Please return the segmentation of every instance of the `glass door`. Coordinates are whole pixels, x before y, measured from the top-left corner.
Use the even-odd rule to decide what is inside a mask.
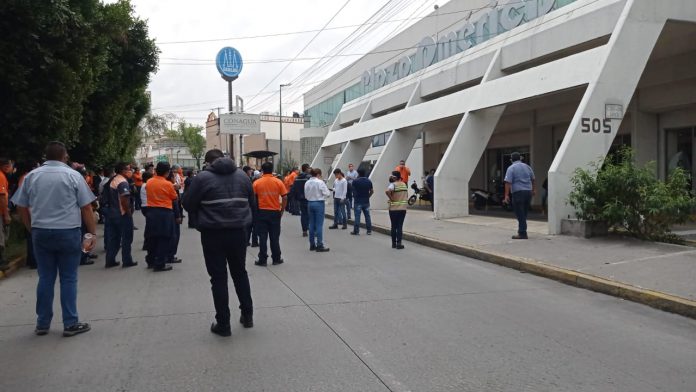
[[[683,128],[666,130],[666,142],[667,174],[678,167],[683,169],[690,175],[690,185],[693,190],[694,184],[691,180],[695,171],[694,164],[694,127]]]

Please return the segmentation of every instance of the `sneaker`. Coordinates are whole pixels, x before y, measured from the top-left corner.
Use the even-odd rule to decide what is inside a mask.
[[[368,231],[367,230],[366,235],[371,235],[372,233],[372,231]]]
[[[312,251],[315,251],[317,249],[315,245],[310,245],[310,249],[308,250]]]
[[[264,267],[267,266],[267,262],[265,261],[256,260],[254,263],[255,265]]]
[[[155,266],[153,267],[153,271],[157,272],[170,271],[174,268],[170,265],[165,265],[163,266]]]
[[[90,259],[94,259],[98,258],[98,255],[90,253],[88,255],[89,260]]]
[[[281,258],[282,259],[272,261],[272,264],[275,265],[283,264],[284,262],[285,261]]]
[[[175,258],[173,258],[166,262],[169,264],[182,263],[182,259],[174,257]]]
[[[399,242],[396,246],[396,249],[404,249],[405,247],[400,243]]]
[[[346,230],[347,228],[346,224],[345,226],[344,224],[342,227],[342,230]]]
[[[39,327],[37,326],[34,331],[36,335],[41,336],[47,335],[49,331],[49,327]]]
[[[253,316],[251,315],[246,315],[242,314],[240,318],[240,322],[243,326],[245,328],[252,328],[254,324],[253,323]]]
[[[212,323],[210,330],[213,333],[223,337],[227,337],[231,336],[231,329],[229,325],[225,326],[222,325],[217,323]]]
[[[316,252],[329,252],[330,249],[323,246],[320,246],[316,247]]]
[[[395,249],[396,249],[397,246],[396,243],[392,243],[392,248]]]
[[[76,323],[74,325],[64,329],[63,334],[64,337],[70,337],[83,333],[90,331],[91,327],[88,323]]]

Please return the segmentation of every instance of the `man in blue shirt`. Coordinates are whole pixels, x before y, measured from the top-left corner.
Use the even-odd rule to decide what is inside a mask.
[[[360,221],[361,210],[364,214],[366,223],[367,235],[371,235],[372,231],[370,212],[369,211],[370,205],[369,200],[374,192],[372,183],[365,175],[365,171],[362,167],[357,170],[359,177],[352,182],[352,187],[354,203],[354,213],[355,217],[354,224],[354,230],[350,233],[353,235],[359,235]]]
[[[527,230],[527,216],[531,200],[535,193],[535,177],[532,168],[521,161],[519,152],[512,152],[511,159],[513,163],[507,170],[504,180],[505,184],[505,203],[510,203],[510,195],[512,195],[512,205],[518,221],[518,235],[513,236],[512,239],[528,239]]]
[[[77,273],[82,251],[88,252],[92,250],[96,242],[96,224],[91,205],[95,197],[80,174],[66,165],[67,153],[65,146],[59,142],[50,142],[45,153],[47,160],[42,166],[27,174],[23,183],[13,197],[12,202],[17,206],[22,221],[31,234],[38,268],[39,280],[37,290],[37,322],[35,331],[36,335],[44,335],[48,333],[53,314],[54,283],[60,273],[60,296],[64,328],[63,336],[73,336],[90,330],[89,324],[79,322],[76,305],[77,287]],[[86,233],[81,242],[81,221],[86,226]]]

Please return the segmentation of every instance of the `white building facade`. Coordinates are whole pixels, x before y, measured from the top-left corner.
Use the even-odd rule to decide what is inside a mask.
[[[305,94],[305,114],[311,127],[328,126],[327,134],[311,165],[325,170],[367,160],[375,162],[370,176],[375,184],[386,184],[388,175],[399,160],[407,158],[415,178],[426,170],[436,169],[434,216],[443,219],[469,215],[469,188],[499,188],[512,151],[519,151],[536,172],[538,188],[548,178],[548,233],[559,234],[562,219],[575,216],[566,201],[571,189],[570,177],[577,168],[585,168],[619,145],[632,145],[640,162],[657,161],[657,176],[665,177],[675,156],[686,157],[688,169],[694,172],[696,141],[696,0],[528,0],[494,1],[474,0],[449,2],[326,81]],[[541,202],[539,191],[535,203]]]

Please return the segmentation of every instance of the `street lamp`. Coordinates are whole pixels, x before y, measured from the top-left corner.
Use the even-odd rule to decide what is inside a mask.
[[[283,143],[282,120],[282,88],[285,87],[291,86],[291,82],[287,84],[280,84],[279,103],[280,108],[279,109],[279,127],[280,133],[279,154],[279,158],[278,171],[282,176],[283,150]]]

